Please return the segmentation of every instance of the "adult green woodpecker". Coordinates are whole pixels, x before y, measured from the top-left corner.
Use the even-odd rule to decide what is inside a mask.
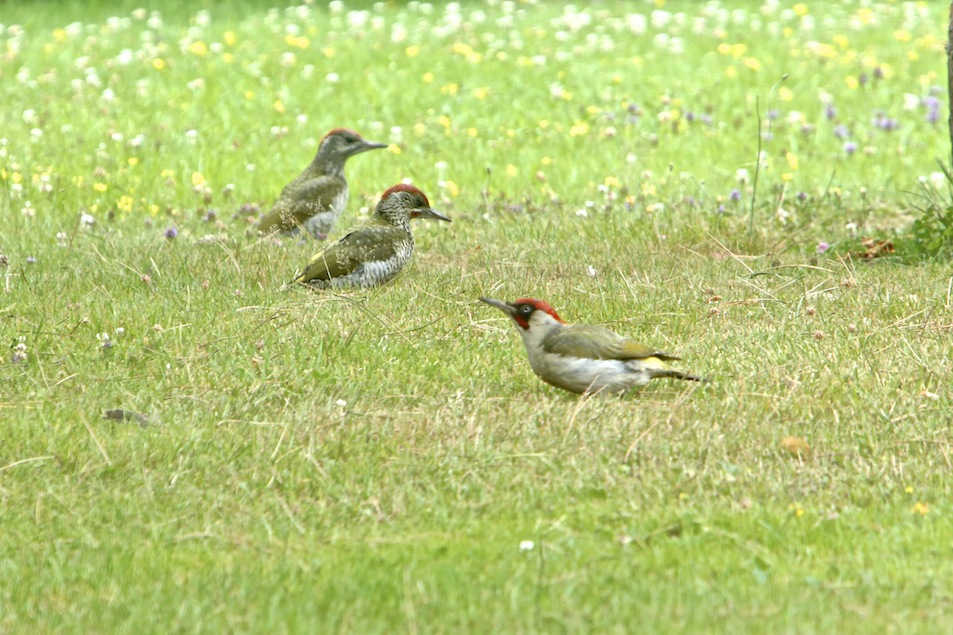
[[[709,381],[704,378],[669,368],[666,363],[680,358],[634,341],[601,326],[567,325],[549,304],[537,299],[523,298],[510,303],[488,298],[479,298],[484,302],[502,311],[511,318],[517,326],[534,372],[545,382],[574,393],[622,393],[636,386],[645,386],[651,379],[667,377],[695,381]]]
[[[364,225],[354,229],[316,254],[302,271],[296,275],[292,283],[300,283],[319,288],[365,288],[380,285],[394,278],[409,263],[414,251],[414,240],[410,225],[410,218],[426,218],[451,222],[449,218],[432,209],[426,196],[416,187],[406,184],[397,184],[384,192],[371,217]]]
[[[352,130],[338,128],[330,131],[322,140],[311,164],[298,176],[284,187],[270,212],[259,221],[258,230],[265,235],[278,231],[287,234],[295,233],[302,227],[317,239],[323,241],[346,206],[348,198],[348,187],[344,173],[345,162],[352,156],[374,149],[386,148],[387,144],[368,141]]]

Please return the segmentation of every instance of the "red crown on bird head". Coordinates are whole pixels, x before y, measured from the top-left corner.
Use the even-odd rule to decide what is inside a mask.
[[[381,200],[385,200],[391,195],[398,192],[406,192],[420,196],[428,207],[430,206],[429,200],[425,194],[415,186],[409,184],[401,183],[391,187],[382,194]]]

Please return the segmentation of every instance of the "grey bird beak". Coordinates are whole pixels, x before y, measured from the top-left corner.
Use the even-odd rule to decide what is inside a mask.
[[[508,315],[512,317],[515,313],[515,308],[509,304],[505,302],[491,298],[481,297],[479,300],[502,311]]]
[[[361,148],[357,153],[365,152],[371,150],[376,149],[380,149],[389,147],[389,144],[375,142],[364,140]]]
[[[436,211],[430,208],[416,208],[410,212],[410,218],[422,218],[446,221],[447,222],[452,222],[451,219]]]

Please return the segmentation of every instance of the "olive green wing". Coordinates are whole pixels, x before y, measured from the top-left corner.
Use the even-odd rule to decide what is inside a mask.
[[[297,179],[286,185],[272,209],[260,220],[258,228],[261,233],[270,233],[274,231],[291,231],[316,214],[332,209],[335,199],[343,194],[346,185],[340,177],[323,175],[301,181]]]
[[[545,340],[543,346],[547,352],[566,356],[599,359],[635,360],[655,357],[664,360],[676,360],[680,358],[622,336],[606,328],[598,326],[574,325],[562,329]]]
[[[306,283],[319,280],[326,281],[353,273],[359,269],[366,262],[387,260],[395,256],[398,243],[405,235],[395,227],[370,225],[353,231],[328,246],[313,257],[303,271],[296,276],[293,282]]]

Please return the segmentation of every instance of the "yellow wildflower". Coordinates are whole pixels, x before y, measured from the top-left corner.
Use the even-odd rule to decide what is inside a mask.
[[[132,211],[133,200],[130,196],[126,195],[122,195],[119,199],[116,204],[117,209],[122,212],[128,213]]]
[[[589,131],[589,127],[588,123],[584,122],[577,122],[569,129],[569,135],[573,137],[586,135]]]
[[[912,34],[908,31],[903,29],[899,29],[894,31],[893,35],[896,40],[902,42],[909,42],[912,38]]]
[[[443,181],[443,187],[448,190],[450,195],[453,197],[459,196],[459,188],[457,184],[451,180],[447,181]]]

